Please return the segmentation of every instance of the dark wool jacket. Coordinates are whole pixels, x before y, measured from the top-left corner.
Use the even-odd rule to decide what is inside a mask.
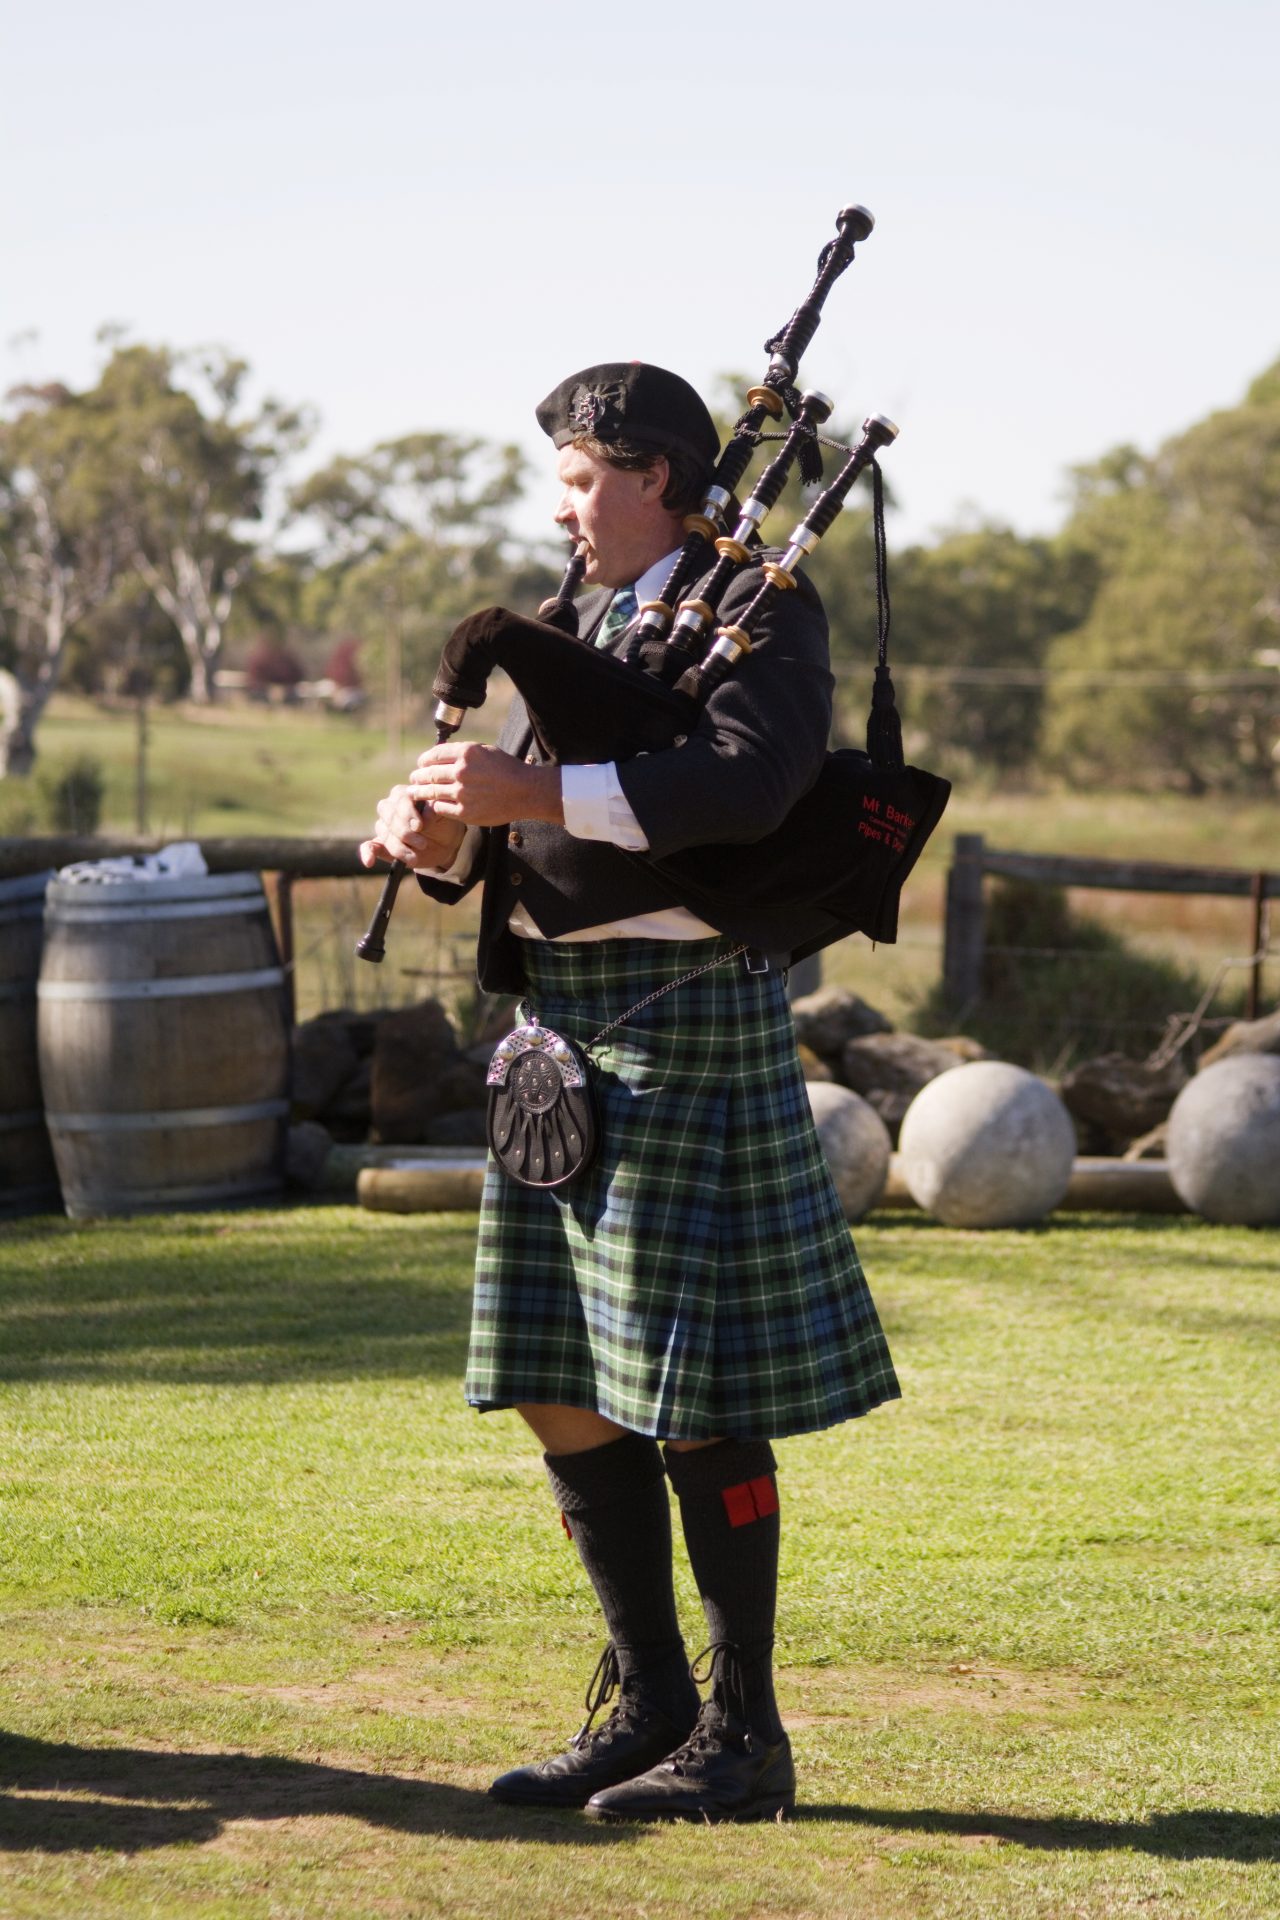
[[[802,576],[797,590],[778,595],[768,615],[752,630],[752,649],[714,693],[683,745],[637,757],[619,765],[619,783],[649,842],[648,856],[573,837],[561,826],[539,821],[514,822],[507,828],[468,829],[459,858],[458,883],[417,876],[424,892],[448,905],[457,902],[480,880],[484,885],[478,953],[478,982],[487,991],[520,992],[524,985],[519,939],[506,926],[517,899],[547,937],[683,903],[677,883],[655,871],[650,862],[691,847],[752,843],[775,829],[821,771],[830,728],[832,686],[826,617],[812,585]],[[722,916],[721,932],[761,947],[784,964],[798,942],[792,913],[759,906]],[[497,744],[508,752],[539,762],[523,701],[516,695]],[[718,623],[727,625],[744,612],[762,582],[758,564],[741,570],[720,604]],[[600,590],[579,602],[580,636],[589,640],[609,605],[612,593]]]

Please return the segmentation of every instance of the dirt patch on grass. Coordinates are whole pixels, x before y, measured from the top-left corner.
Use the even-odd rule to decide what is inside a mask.
[[[855,1717],[873,1718],[888,1714],[964,1711],[992,1715],[1068,1710],[1085,1698],[1086,1683],[1081,1676],[1059,1672],[1036,1672],[1001,1666],[957,1663],[949,1668],[924,1671],[910,1680],[891,1670],[840,1669],[838,1678],[792,1676],[792,1685],[798,1684],[801,1702],[799,1711],[783,1707],[788,1727],[800,1729]],[[828,1699],[837,1691],[840,1704],[819,1709],[816,1702],[824,1693]]]

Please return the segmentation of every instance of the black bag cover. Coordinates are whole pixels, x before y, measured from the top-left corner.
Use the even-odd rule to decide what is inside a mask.
[[[756,939],[752,911],[783,908],[792,916],[789,943],[796,960],[856,931],[886,945],[896,941],[900,892],[946,807],[951,783],[921,768],[877,763],[860,748],[829,752],[817,780],[774,831],[754,843],[692,847],[664,857],[627,855],[670,884],[674,899],[734,938]],[[620,760],[671,746],[698,723],[695,704],[649,672],[666,649],[659,642],[654,660],[632,664],[541,622],[494,607],[462,621],[445,648],[433,691],[449,704],[479,705],[489,671],[500,664],[518,686],[542,752],[560,762]]]

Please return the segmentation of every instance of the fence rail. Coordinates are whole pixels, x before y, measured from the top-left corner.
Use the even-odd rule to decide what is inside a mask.
[[[1243,898],[1252,905],[1252,957],[1247,1016],[1257,1018],[1266,940],[1266,902],[1280,897],[1280,872],[1157,862],[1040,854],[990,848],[980,834],[955,835],[946,892],[943,977],[947,999],[959,1010],[980,1001],[986,947],[984,882],[987,876],[1004,877],[1056,887]]]
[[[276,875],[275,906],[282,960],[284,964],[287,1011],[291,1025],[295,1019],[293,885],[297,879],[342,879],[361,877],[381,881],[386,869],[370,871],[360,863],[355,838],[269,837],[200,837],[199,845],[208,870],[214,874],[249,871]],[[59,835],[0,839],[0,879],[36,873],[78,862],[155,854],[172,841],[172,837],[109,835]]]

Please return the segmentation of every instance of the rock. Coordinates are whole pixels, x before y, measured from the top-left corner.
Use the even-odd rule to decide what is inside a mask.
[[[798,1042],[809,1047],[818,1055],[833,1058],[839,1055],[850,1040],[867,1035],[892,1032],[892,1023],[850,990],[842,987],[825,987],[796,1000],[791,1006]]]
[[[1023,1069],[997,1060],[965,1064],[925,1085],[912,1104],[901,1127],[900,1165],[910,1191],[919,1205],[949,1226],[1004,1227],[1031,1225],[1053,1210],[1066,1194],[1075,1154],[1075,1137],[1070,1115],[1049,1085]]]
[[[382,1143],[423,1143],[427,1125],[441,1112],[436,1086],[446,1071],[461,1062],[451,1022],[438,1002],[431,999],[389,1015],[378,1024],[372,1063],[371,1112],[373,1136]]]
[[[1087,1061],[1065,1075],[1060,1086],[1061,1099],[1075,1118],[1101,1131],[1112,1143],[1126,1143],[1162,1123],[1188,1075],[1179,1058],[1158,1069],[1119,1053],[1109,1053]]]
[[[833,1083],[813,1083],[808,1086],[808,1096],[818,1135],[846,1218],[855,1221],[877,1204],[884,1190],[888,1174],[891,1148],[888,1130],[874,1109],[861,1096]]]
[[[485,1105],[487,1100],[485,1074],[488,1064],[483,1068],[460,1057],[439,1074],[434,1083],[434,1112],[441,1115]]]
[[[841,1078],[850,1089],[862,1095],[875,1109],[889,1129],[891,1137],[895,1137],[908,1107],[924,1085],[940,1074],[958,1069],[956,1053],[935,1043],[907,1033],[888,1033],[856,1038],[847,1043],[841,1054]]]
[[[325,1109],[324,1122],[336,1139],[346,1142],[363,1141],[368,1135],[371,1117],[372,1060],[358,1060],[351,1075]]]
[[[324,1186],[324,1165],[334,1144],[332,1137],[324,1127],[313,1121],[306,1121],[288,1128],[286,1140],[285,1176],[288,1186],[315,1192]]]
[[[476,1146],[483,1147],[487,1145],[487,1106],[458,1109],[442,1114],[428,1123],[426,1130],[426,1144],[432,1146]]]
[[[831,1067],[810,1047],[802,1043],[797,1045],[797,1051],[806,1083],[820,1083],[831,1082],[835,1079]]]
[[[1252,1052],[1220,1059],[1198,1073],[1178,1095],[1168,1122],[1168,1160],[1174,1188],[1187,1206],[1214,1222],[1253,1225],[1280,1224],[1280,1055]]]
[[[318,1027],[327,1026],[342,1030],[360,1058],[371,1058],[374,1049],[378,1027],[382,1021],[391,1016],[393,1009],[382,1008],[359,1011],[346,1008],[325,1011],[308,1024]]]
[[[298,1026],[293,1035],[292,1056],[292,1114],[297,1121],[308,1121],[324,1114],[344,1084],[358,1068],[359,1056],[344,1025],[323,1015]]]
[[[940,1037],[932,1043],[951,1052],[962,1063],[988,1059],[993,1057],[981,1043],[969,1036],[963,1034]]]
[[[1130,1143],[1122,1157],[1127,1163],[1147,1160],[1164,1160],[1167,1156],[1167,1140],[1168,1126],[1166,1121]]]
[[[1203,1070],[1223,1059],[1245,1053],[1280,1054],[1280,1008],[1274,1012],[1256,1021],[1238,1021],[1231,1024],[1214,1045],[1205,1051],[1199,1062],[1199,1069]]]

